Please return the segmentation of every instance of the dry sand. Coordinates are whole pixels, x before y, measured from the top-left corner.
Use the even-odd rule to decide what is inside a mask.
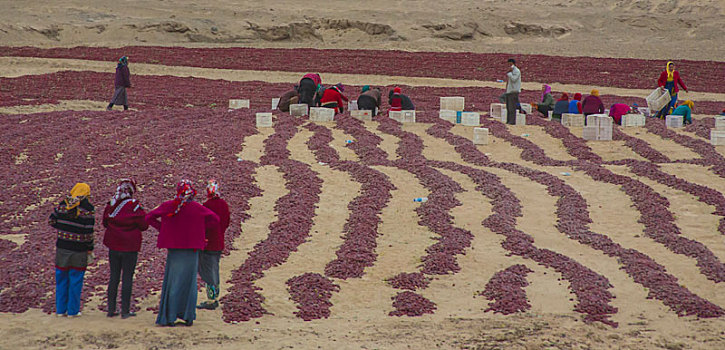
[[[470,249],[459,260],[461,272],[437,278],[421,294],[437,303],[436,314],[415,318],[388,317],[395,292],[384,280],[399,272],[414,272],[435,234],[419,224],[412,198],[427,194],[413,174],[390,167],[377,167],[397,188],[382,214],[376,264],[361,278],[339,281],[330,319],[305,322],[296,317],[283,281],[302,272],[321,272],[334,255],[347,212],[346,203],[355,196],[360,186],[343,173],[318,164],[304,143],[312,134],[302,127],[288,146],[294,159],[310,164],[324,182],[311,237],[283,265],[270,269],[258,283],[271,315],[236,325],[221,322],[221,310],[199,312],[193,327],[154,328],[154,313],[143,311],[134,319],[112,321],[95,308],[98,299],[84,306],[84,315],[77,319],[57,318],[32,310],[23,314],[0,314],[0,349],[30,348],[101,349],[240,349],[433,349],[725,349],[725,320],[678,317],[658,300],[646,299],[647,291],[623,271],[617,261],[563,236],[555,229],[554,200],[541,185],[504,171],[490,168],[521,200],[524,214],[517,227],[533,235],[536,245],[568,255],[611,280],[619,328],[581,322],[581,314],[574,312],[568,285],[556,272],[507,253],[501,246],[502,238],[480,224],[491,211],[491,204],[465,175],[441,169],[466,190],[455,196],[462,204],[451,211],[457,226],[470,230],[475,236]],[[566,55],[722,60],[725,55],[725,38],[722,34],[724,1],[631,0],[575,1],[544,0],[484,1],[332,2],[308,1],[306,7],[295,1],[93,1],[60,0],[52,2],[1,0],[0,5],[0,45],[61,46],[89,45],[96,46],[154,45],[354,48],[453,51],[536,53]],[[651,256],[693,292],[725,308],[725,288],[703,277],[693,259],[677,255],[642,234],[643,227],[629,197],[616,186],[596,182],[585,174],[565,167],[543,167],[521,159],[519,150],[493,136],[491,144],[478,147],[494,160],[514,162],[559,176],[587,199],[594,232],[606,233],[613,241]],[[276,219],[273,203],[287,192],[280,172],[273,166],[259,167],[254,177],[264,194],[251,199],[250,219],[242,224],[244,234],[233,243],[237,249],[221,263],[221,280],[226,281],[256,243],[266,238],[267,226]],[[624,167],[611,166],[609,170],[639,179],[667,198],[685,237],[703,242],[720,258],[725,260],[725,243],[716,230],[719,217],[712,214],[714,209],[686,193],[635,176]],[[532,310],[508,317],[484,312],[488,301],[475,297],[495,272],[519,262],[532,269],[526,290]],[[300,73],[236,71],[134,64],[134,74],[163,74],[233,80],[295,81]],[[66,70],[110,71],[105,62],[5,57],[0,59],[0,76],[10,77]],[[493,82],[407,77],[341,75],[333,80],[391,82],[428,86],[498,86]],[[664,164],[663,171],[725,192],[725,180],[700,165]],[[512,126],[512,134],[525,133],[553,159],[571,160],[562,143],[535,126]],[[427,124],[404,126],[424,139],[426,158],[464,163],[451,146],[425,133]],[[623,129],[676,159],[698,158],[695,153],[640,128]],[[4,107],[0,113],[23,113],[104,108],[103,101],[63,101],[56,105]],[[640,158],[618,141],[588,144],[605,160]],[[258,162],[271,130],[248,137],[237,155]],[[333,146],[343,159],[358,160],[343,142],[352,137],[333,129]],[[398,138],[382,134],[381,148],[395,160]],[[643,90],[605,88],[607,94],[643,97]],[[690,93],[698,100],[725,100],[724,93]],[[26,235],[15,231],[1,237],[22,243]],[[470,138],[471,128],[456,126],[451,131]],[[158,295],[143,301],[143,308],[158,303]],[[553,88],[586,91],[591,87],[560,86]],[[377,133],[377,122],[368,122],[365,127]],[[20,154],[14,160],[25,163],[27,156]],[[231,285],[223,281],[222,293]]]

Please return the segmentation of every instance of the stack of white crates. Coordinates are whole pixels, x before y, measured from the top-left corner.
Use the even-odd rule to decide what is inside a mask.
[[[644,115],[640,114],[627,114],[622,116],[621,122],[621,126],[624,127],[637,127],[644,126],[645,124],[646,118]]]
[[[716,146],[721,145],[725,145],[725,116],[716,116],[715,119],[715,128],[711,130],[710,136],[711,140],[711,144]]]
[[[484,145],[488,144],[489,140],[489,132],[488,128],[475,127],[473,131],[473,143],[477,145]]]
[[[350,113],[352,117],[363,121],[372,121],[372,111],[370,110],[351,110]]]
[[[582,137],[586,140],[612,141],[612,137],[613,119],[607,115],[599,114],[587,116],[587,126],[584,126],[582,130]]]
[[[563,113],[561,116],[561,121],[562,125],[569,127],[583,127],[584,125],[584,118],[583,114],[579,114]]]
[[[319,107],[311,107],[310,110],[310,121],[317,122],[330,122],[334,121],[335,110],[331,108]]]
[[[666,118],[666,126],[669,128],[682,128],[683,126],[683,116],[673,115],[667,115]]]
[[[234,109],[249,108],[250,104],[249,100],[247,99],[230,99],[229,102],[229,109]]]
[[[272,113],[256,113],[256,124],[257,128],[266,127],[272,127],[273,122],[272,121],[272,117],[273,117]]]
[[[308,105],[306,104],[291,104],[290,107],[290,114],[293,116],[303,116],[308,114]]]

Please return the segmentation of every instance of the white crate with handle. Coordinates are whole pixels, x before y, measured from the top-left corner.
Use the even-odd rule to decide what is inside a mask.
[[[317,122],[330,122],[334,121],[335,110],[331,108],[319,107],[311,107],[310,110],[310,121]]]
[[[350,111],[350,113],[353,118],[364,121],[372,121],[372,111],[370,110],[354,110]]]
[[[525,111],[526,114],[531,114],[532,112],[532,105],[527,103],[520,103],[521,107],[522,110]]]
[[[272,127],[273,123],[272,118],[273,117],[272,113],[256,113],[256,124],[257,128],[266,127]]]
[[[667,128],[682,128],[683,126],[683,116],[675,115],[667,115],[665,120]]]
[[[710,141],[712,145],[716,146],[725,145],[725,131],[717,130],[711,130],[710,135]]]
[[[584,118],[583,114],[578,114],[564,113],[563,112],[561,121],[562,125],[569,127],[583,127],[584,125]]]
[[[290,114],[293,116],[303,116],[308,115],[309,111],[308,112],[309,106],[306,104],[291,104],[290,107]]]
[[[446,110],[463,111],[465,106],[465,98],[458,96],[451,97],[440,97],[440,110]]]
[[[506,105],[501,103],[492,103],[490,106],[490,111],[489,113],[494,119],[499,120],[505,120],[506,112]]]
[[[234,109],[249,108],[250,106],[250,101],[247,99],[230,99],[229,102],[229,109]]]
[[[475,127],[473,130],[473,143],[477,145],[485,145],[489,143],[489,129],[487,128]]]
[[[650,111],[654,113],[654,112],[659,111],[667,105],[671,100],[671,96],[668,90],[660,87],[651,92],[649,96],[646,99],[647,105]]]
[[[516,120],[515,125],[526,125],[526,114],[518,113],[516,115]]]
[[[715,130],[721,131],[725,131],[725,116],[716,116],[715,119]]]
[[[280,100],[280,98],[273,98],[271,102],[271,108],[272,110],[276,110],[278,108]]]
[[[461,115],[461,125],[468,126],[479,126],[480,124],[480,114],[476,112],[462,112]]]

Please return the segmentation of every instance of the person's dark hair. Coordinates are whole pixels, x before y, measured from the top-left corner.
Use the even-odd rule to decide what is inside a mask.
[[[515,60],[512,58],[511,58],[507,60],[509,61],[507,62],[514,64],[515,64]]]

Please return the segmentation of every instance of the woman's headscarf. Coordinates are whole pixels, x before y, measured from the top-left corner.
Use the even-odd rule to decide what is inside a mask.
[[[115,194],[109,202],[111,206],[114,206],[122,201],[126,199],[131,198],[136,191],[136,186],[135,182],[131,179],[123,179],[120,180],[116,190]]]
[[[401,92],[402,91],[400,87],[396,87],[393,89],[393,93],[396,94],[400,94]]]
[[[564,92],[561,95],[561,99],[560,97],[559,101],[568,101],[569,99],[568,93]]]
[[[173,216],[177,214],[182,208],[186,203],[193,200],[196,194],[196,190],[194,189],[190,180],[184,179],[177,184],[177,192],[174,202],[178,205],[174,212],[169,214],[169,216]]]
[[[118,67],[120,67],[128,65],[128,57],[126,56],[122,56],[124,57],[119,58]]]
[[[551,87],[549,85],[545,84],[543,85],[544,89],[544,92],[542,93],[542,97],[541,101],[543,102],[546,96],[546,95],[551,93]]]
[[[581,101],[582,99],[582,94],[580,93],[575,93],[573,100]]]
[[[689,100],[687,100],[682,103],[682,104],[687,106],[692,110],[694,110],[694,105],[693,101]]]
[[[366,92],[366,91],[370,90],[370,86],[368,85],[364,85],[362,88],[362,93]]]
[[[66,206],[66,210],[71,210],[78,207],[83,200],[88,198],[90,194],[90,186],[85,183],[76,183],[70,192],[70,195],[66,197],[65,202]]]
[[[343,93],[345,89],[345,86],[341,83],[339,83],[335,85],[335,87],[339,92]]]
[[[590,95],[599,97],[600,93],[599,94],[599,90],[595,89],[593,89],[590,94]]]
[[[208,181],[206,189],[207,193],[207,198],[210,199],[218,198],[220,197],[219,186],[218,182],[214,179],[212,179]]]
[[[666,66],[667,78],[668,81],[673,81],[674,79],[674,70],[670,70],[670,65],[674,63],[672,61],[668,61]]]

